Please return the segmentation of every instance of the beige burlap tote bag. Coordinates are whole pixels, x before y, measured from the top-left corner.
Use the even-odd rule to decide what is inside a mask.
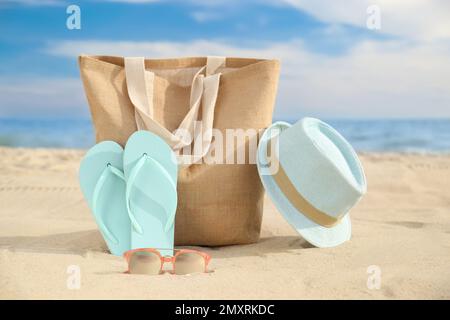
[[[259,178],[255,162],[257,139],[262,130],[271,124],[279,74],[279,61],[273,60],[214,57],[203,57],[172,59],[147,59],[134,57],[80,56],[79,62],[81,74],[95,129],[96,141],[113,140],[124,146],[129,136],[137,130],[148,130],[162,137],[173,149],[181,160],[178,181],[178,203],[175,228],[175,245],[204,245],[211,246],[252,243],[258,241],[261,227],[264,191]]]

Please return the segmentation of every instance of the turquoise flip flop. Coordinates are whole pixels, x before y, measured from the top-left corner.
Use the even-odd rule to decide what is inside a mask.
[[[79,179],[82,192],[92,212],[96,222],[111,253],[118,256],[124,255],[122,254],[131,248],[131,226],[127,211],[125,196],[126,190],[125,178],[123,172],[123,148],[118,144],[111,141],[105,141],[96,145],[88,151],[81,162],[79,172]]]
[[[162,255],[172,255],[174,243],[174,222],[177,204],[177,181],[178,167],[175,156],[169,145],[158,136],[148,131],[137,131],[129,138],[124,150],[123,163],[126,182],[126,202],[132,227],[131,232],[131,248],[159,248]]]

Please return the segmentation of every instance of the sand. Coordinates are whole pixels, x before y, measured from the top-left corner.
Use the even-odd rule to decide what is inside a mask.
[[[0,298],[31,299],[131,298],[136,299],[307,299],[315,298],[349,299],[411,299],[450,299],[450,156],[379,154],[361,154],[368,181],[368,193],[352,212],[353,234],[351,241],[332,249],[314,249],[292,230],[270,202],[266,199],[261,239],[258,244],[203,249],[213,256],[211,273],[186,276],[163,275],[159,276],[143,276],[122,274],[126,267],[124,260],[107,253],[105,245],[78,187],[77,174],[78,165],[84,151],[76,150],[19,149],[0,148]],[[80,282],[75,278],[79,270]]]

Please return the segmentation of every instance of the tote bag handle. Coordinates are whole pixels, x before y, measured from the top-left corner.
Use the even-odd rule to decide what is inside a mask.
[[[188,112],[176,131],[172,133],[153,119],[153,89],[154,73],[145,69],[145,61],[143,57],[125,57],[125,72],[127,88],[130,99],[135,108],[135,117],[138,130],[148,130],[158,135],[170,145],[174,151],[178,152],[185,147],[191,146],[192,155],[183,155],[182,163],[195,163],[201,160],[208,152],[211,146],[214,115],[214,111],[217,99],[221,74],[216,72],[219,68],[225,64],[225,57],[207,57],[207,64],[201,68],[195,75],[192,82],[190,97],[190,107]],[[200,105],[202,106],[201,121],[197,122],[199,114]],[[200,130],[195,126],[201,124]]]

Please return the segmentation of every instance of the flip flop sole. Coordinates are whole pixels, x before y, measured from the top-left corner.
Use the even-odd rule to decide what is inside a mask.
[[[130,224],[126,207],[125,194],[126,186],[125,181],[114,174],[109,172],[104,173],[109,163],[113,167],[121,171],[123,170],[123,150],[121,146],[114,142],[110,141],[105,141],[96,145],[87,152],[80,164],[79,175],[80,186],[83,194],[91,210],[96,222],[99,227],[102,225],[106,226],[117,241],[112,241],[104,231],[99,228],[104,238],[111,253],[115,255],[121,255],[131,247]],[[94,193],[98,182],[101,178],[103,173],[104,182],[98,194],[96,206],[98,211],[94,211]]]
[[[174,243],[174,220],[177,203],[177,196],[176,187],[178,168],[173,152],[167,144],[158,136],[146,131],[138,131],[131,136],[126,145],[123,158],[124,164],[124,173],[128,184],[133,171],[138,166],[142,166],[132,183],[130,194],[130,209],[141,230],[132,227],[131,234],[131,248],[139,248],[148,247],[168,250],[159,250],[164,255],[172,255]],[[142,160],[143,156],[148,158]]]

